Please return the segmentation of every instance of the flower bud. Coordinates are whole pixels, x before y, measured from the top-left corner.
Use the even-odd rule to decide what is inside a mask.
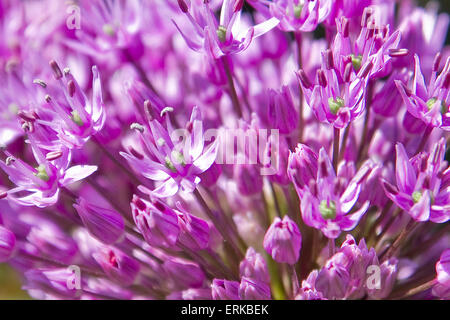
[[[245,277],[242,277],[241,282],[239,288],[239,295],[240,299],[245,300],[271,300],[271,294],[270,287],[267,283]]]
[[[76,299],[81,293],[80,289],[84,286],[81,284],[82,278],[78,280],[74,277],[76,276],[69,268],[63,268],[61,269],[32,269],[26,272],[25,273],[26,285],[25,283],[24,289],[31,291],[42,291],[57,298],[70,299]],[[77,287],[77,281],[80,281],[80,287]]]
[[[208,224],[205,220],[199,218],[186,212],[177,211],[178,219],[178,223],[180,231],[177,243],[179,243],[193,250],[201,250],[205,249],[209,246],[210,236],[210,228]]]
[[[209,187],[214,186],[221,175],[222,173],[222,167],[218,164],[214,162],[210,168],[199,175],[199,176],[201,180],[201,185],[205,187]]]
[[[298,124],[298,115],[288,86],[283,86],[280,91],[276,91],[270,88],[268,94],[269,98],[269,102],[267,110],[268,114],[267,116],[270,127],[280,130],[280,133],[284,134],[288,134],[295,130]]]
[[[263,182],[259,166],[255,165],[235,165],[235,173],[237,181],[238,188],[240,193],[244,195],[249,196],[257,194],[261,192],[263,188]]]
[[[263,241],[264,248],[272,257],[276,261],[280,263],[287,263],[292,265],[296,263],[299,258],[302,239],[299,229],[295,222],[291,220],[287,215],[282,221],[279,217],[275,217],[274,221],[267,231]]]
[[[350,276],[347,270],[343,266],[338,263],[336,263],[337,257],[343,255],[342,253],[338,253],[329,260],[327,262],[324,268],[321,269],[317,277],[316,282],[316,287],[318,291],[322,292],[325,298],[330,299],[342,299],[346,296],[349,286],[350,280]]]
[[[245,277],[263,282],[270,283],[270,277],[266,263],[262,255],[258,253],[251,247],[249,247],[246,254],[245,258],[240,264],[240,276]]]
[[[114,248],[103,247],[97,252],[93,254],[94,258],[101,267],[106,274],[113,280],[117,281],[126,286],[131,285],[134,281],[139,272],[140,268],[139,264],[134,258],[130,257],[119,250]]]
[[[163,266],[170,278],[172,278],[176,286],[182,288],[199,288],[202,286],[205,279],[205,275],[201,269],[196,263],[186,260],[179,258],[170,258],[165,261]]]
[[[450,249],[446,249],[442,254],[440,258],[440,259],[436,265],[437,281],[441,284],[450,287]]]
[[[147,242],[151,245],[156,246],[171,247],[176,244],[180,231],[177,214],[170,208],[157,199],[152,203],[146,201],[136,196],[134,196],[131,204],[132,212],[135,223]]]
[[[239,289],[240,283],[236,281],[231,281],[219,279],[214,279],[212,284],[211,286],[212,296],[214,300],[239,300]]]
[[[378,287],[374,288],[368,288],[367,293],[372,298],[379,299],[383,299],[389,296],[395,283],[397,277],[398,271],[397,265],[399,261],[395,258],[391,258],[380,265],[380,282]]]
[[[113,244],[123,235],[124,229],[124,221],[121,215],[117,211],[99,207],[89,203],[84,199],[80,197],[78,204],[75,204],[74,206],[88,231],[93,236],[105,244]]]
[[[288,167],[287,171],[289,179],[293,182],[297,190],[309,185],[309,180],[316,180],[317,173],[318,167],[318,156],[312,149],[307,146],[303,144],[299,144],[296,148],[294,153],[290,152],[288,163]]]
[[[14,234],[12,232],[0,225],[0,263],[6,262],[6,261],[10,259],[13,253],[15,246],[16,242],[16,238]]]

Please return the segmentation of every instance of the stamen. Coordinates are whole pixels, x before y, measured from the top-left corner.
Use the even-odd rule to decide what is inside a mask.
[[[308,76],[304,70],[299,70],[297,74],[301,83],[302,83],[302,86],[308,89],[312,87],[312,85],[308,77]]]
[[[61,79],[63,76],[63,75],[59,66],[55,60],[51,60],[49,63],[49,64],[53,71],[54,75],[57,80]]]
[[[323,70],[318,70],[317,73],[318,81],[319,83],[322,87],[326,87],[327,85],[327,80],[325,74]]]
[[[332,50],[328,49],[327,49],[325,53],[325,60],[326,68],[329,70],[334,68],[334,61],[333,54]]]
[[[39,79],[35,79],[34,81],[33,79],[33,84],[37,84],[44,88],[48,87],[47,86],[47,85],[43,80]]]
[[[236,0],[234,4],[233,12],[235,13],[239,11],[243,8],[244,2],[244,0]]]
[[[160,116],[163,117],[165,117],[163,116],[167,113],[170,113],[174,111],[175,110],[171,107],[166,107],[160,112]]]
[[[22,110],[18,112],[18,116],[24,120],[28,122],[34,122],[36,119],[35,115],[32,113]]]
[[[5,199],[8,195],[8,193],[4,191],[1,191],[0,194],[0,200],[3,199]]]
[[[61,157],[62,157],[63,153],[60,151],[54,151],[47,153],[46,158],[46,160],[51,161],[58,159]]]
[[[76,86],[73,80],[69,80],[67,84],[69,96],[72,97],[73,97],[76,91]]]
[[[137,123],[133,123],[130,125],[130,129],[132,130],[136,130],[142,133],[145,131],[144,125],[143,127],[141,124]]]
[[[437,72],[439,70],[439,66],[441,61],[442,56],[440,52],[438,52],[435,57],[434,60],[433,64],[433,68],[432,70],[433,72]]]
[[[187,13],[189,9],[188,6],[184,0],[177,0],[178,2],[178,4],[180,8],[183,13]]]
[[[409,54],[409,50],[407,49],[390,49],[389,52],[389,56],[394,58],[395,57],[403,57],[408,55]]]

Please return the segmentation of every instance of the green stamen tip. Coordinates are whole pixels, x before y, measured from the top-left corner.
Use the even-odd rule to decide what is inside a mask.
[[[351,55],[352,63],[353,66],[356,71],[359,71],[361,69],[362,63],[362,57],[361,55],[355,56],[356,55]]]
[[[326,200],[322,200],[319,206],[319,210],[323,218],[327,220],[331,220],[336,218],[336,206],[334,202],[335,201],[330,201],[328,207],[328,203]]]
[[[414,203],[418,203],[420,200],[422,196],[422,193],[419,191],[415,191],[415,193],[414,191],[412,195],[413,201]]]
[[[109,36],[113,37],[115,34],[115,29],[113,25],[109,24],[107,24],[103,25],[103,29],[102,27],[104,33]]]
[[[432,98],[430,99],[426,102],[426,106],[427,105],[429,112],[432,109],[435,104],[437,100],[436,98]]]
[[[338,110],[344,106],[345,102],[342,98],[338,98],[334,99],[330,97],[328,100],[328,102],[331,113],[336,114],[337,114]]]
[[[173,172],[176,172],[177,171],[174,165],[168,156],[165,159],[165,166],[170,170]]]
[[[79,126],[83,126],[84,124],[79,114],[76,110],[75,110],[71,112],[72,117],[71,118],[73,122]]]
[[[46,182],[49,180],[49,177],[47,173],[44,165],[41,165],[35,169],[38,171],[35,175],[42,180]]]
[[[227,29],[223,26],[219,26],[217,30],[217,35],[218,37],[221,42],[225,42],[226,41],[226,37]]]
[[[302,12],[303,6],[304,5],[298,5],[294,7],[294,15],[298,20],[300,17]]]
[[[175,162],[184,166],[186,165],[186,162],[184,157],[182,153],[178,151],[174,150],[172,153],[172,160],[173,158]]]

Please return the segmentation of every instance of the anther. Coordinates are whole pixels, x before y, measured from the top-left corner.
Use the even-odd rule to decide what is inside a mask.
[[[46,160],[51,161],[58,159],[61,157],[62,157],[63,153],[60,151],[54,151],[47,153],[46,158]]]
[[[51,60],[49,63],[49,64],[53,71],[54,75],[57,80],[61,79],[63,76],[62,72],[59,66],[55,60]]]

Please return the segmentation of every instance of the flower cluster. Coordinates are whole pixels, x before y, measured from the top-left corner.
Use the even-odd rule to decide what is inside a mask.
[[[373,0],[357,1],[307,0],[142,0],[18,1],[0,0],[0,245],[0,263],[6,263],[22,275],[23,289],[34,299],[221,299],[236,300],[290,299],[305,300],[336,299],[450,299],[450,170],[448,165],[450,120],[450,49],[444,45],[450,19],[433,2],[423,9],[410,1]]]

